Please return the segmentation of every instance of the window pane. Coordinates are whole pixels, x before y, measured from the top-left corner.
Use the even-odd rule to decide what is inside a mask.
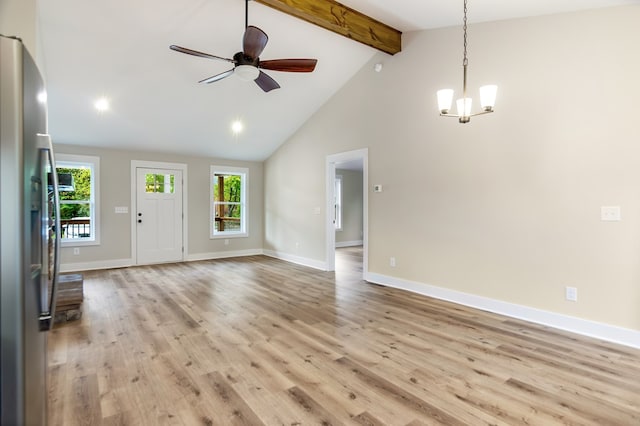
[[[173,174],[145,174],[145,192],[150,193],[174,193],[175,187],[174,189],[175,178]]]
[[[241,194],[242,178],[238,175],[230,175],[214,174],[213,191],[214,201],[221,202],[241,202]]]
[[[81,238],[92,238],[92,233],[90,203],[79,203],[67,204],[63,202],[60,206],[60,223],[62,230],[62,238],[70,239]]]
[[[215,231],[220,232],[224,231],[231,232],[237,232],[242,230],[241,221],[241,205],[237,204],[215,204],[215,220],[214,227]]]
[[[90,201],[91,197],[91,169],[78,167],[78,168],[57,167],[57,172],[58,176],[62,176],[65,185],[60,188],[60,199],[63,200]],[[69,179],[69,174],[72,178]]]

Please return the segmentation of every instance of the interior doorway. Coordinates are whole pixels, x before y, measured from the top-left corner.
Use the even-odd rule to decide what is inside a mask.
[[[343,250],[343,248],[353,247],[361,252],[357,257],[348,256],[352,261],[346,264],[353,265],[353,259],[361,259],[361,265],[358,269],[363,279],[367,277],[368,230],[368,149],[361,149],[327,156],[326,169],[326,186],[327,190],[326,203],[327,216],[326,221],[326,263],[328,271],[336,271],[336,249],[337,245],[345,254],[349,250]],[[347,188],[347,174],[352,181],[354,179],[359,180],[359,191]],[[360,196],[355,202],[360,204],[359,208],[354,208],[354,200],[359,192]],[[355,215],[360,217],[354,220],[354,211],[358,211]],[[342,184],[342,188],[337,188],[337,182]],[[343,233],[337,238],[337,233]],[[345,209],[350,206],[349,212]],[[342,228],[337,231],[337,226]],[[354,184],[350,181],[349,186]]]
[[[351,282],[354,280],[361,280],[363,276],[363,245],[358,246],[336,247],[335,264],[335,269],[336,283],[339,280],[343,282]]]

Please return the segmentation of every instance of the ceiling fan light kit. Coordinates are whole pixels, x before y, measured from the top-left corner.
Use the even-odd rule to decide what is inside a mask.
[[[232,59],[201,52],[175,45],[170,46],[171,50],[195,56],[229,62],[234,64],[233,68],[222,73],[203,79],[198,82],[209,84],[223,79],[231,75],[235,75],[243,81],[254,81],[265,92],[280,88],[279,84],[272,78],[260,69],[288,72],[313,72],[317,63],[317,59],[281,59],[261,61],[259,57],[268,42],[268,35],[258,27],[248,25],[248,0],[245,0],[245,32],[243,38],[243,50],[235,54]]]
[[[250,65],[237,65],[234,70],[234,74],[240,79],[244,81],[252,81],[258,78],[260,72],[258,68],[254,66]]]
[[[468,123],[471,117],[484,114],[490,113],[494,111],[497,89],[497,85],[487,85],[480,87],[480,94],[481,112],[476,113],[472,113],[472,99],[467,96],[467,70],[468,66],[467,49],[467,0],[464,0],[464,15],[463,24],[464,42],[463,65],[463,96],[456,101],[457,113],[453,114],[449,112],[452,104],[454,91],[451,89],[442,89],[437,92],[438,107],[440,112],[440,116],[453,117],[458,118],[460,123]]]

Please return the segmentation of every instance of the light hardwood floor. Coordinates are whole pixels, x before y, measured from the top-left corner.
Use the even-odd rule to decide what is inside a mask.
[[[360,281],[358,249],[340,249],[336,274],[322,272],[260,256],[233,259],[85,272],[85,296],[83,320],[54,329],[49,337],[49,425],[300,425],[327,424],[406,425],[436,424],[457,425],[504,424],[551,425],[640,425],[640,351]]]

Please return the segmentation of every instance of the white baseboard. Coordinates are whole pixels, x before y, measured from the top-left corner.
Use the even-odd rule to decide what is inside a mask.
[[[571,332],[640,349],[640,331],[615,326],[556,313],[475,295],[426,284],[401,279],[374,273],[368,273],[365,278],[366,281],[412,292],[491,312]]]
[[[328,270],[327,269],[326,262],[302,257],[285,253],[275,251],[271,250],[264,250],[263,253],[264,255],[278,259],[305,266],[324,271]]]
[[[194,254],[190,254],[185,257],[185,261],[195,261],[210,260],[227,258],[236,257],[240,257],[258,255],[262,255],[264,250],[258,249],[247,249],[249,250],[226,251],[220,252],[200,253]]]
[[[336,240],[335,247],[338,248],[348,247],[355,246],[359,246],[363,245],[363,241],[362,240],[359,240],[355,241],[347,241],[337,242]]]
[[[117,268],[128,267],[134,265],[133,259],[113,259],[115,260],[97,261],[77,263],[65,263],[60,265],[60,273],[94,270]]]

